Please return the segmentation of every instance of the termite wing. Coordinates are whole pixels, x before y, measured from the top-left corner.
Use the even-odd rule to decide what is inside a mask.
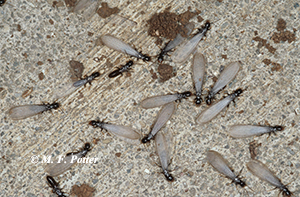
[[[157,133],[166,123],[170,118],[174,112],[176,107],[174,101],[163,106],[158,115],[155,123],[151,130],[151,132],[141,140],[142,143],[146,143],[152,139]]]
[[[139,52],[133,48],[133,47],[117,38],[111,35],[107,34],[102,36],[101,35],[101,40],[103,44],[112,49],[129,55],[145,61],[150,61],[151,59],[150,57]]]
[[[210,121],[220,113],[225,107],[229,105],[232,100],[233,102],[235,98],[236,98],[242,94],[243,90],[241,89],[236,89],[234,93],[230,94],[226,97],[213,105],[204,110],[195,121],[199,124],[204,124]]]
[[[96,12],[98,8],[100,3],[99,1],[91,0],[80,0],[78,1],[77,1],[74,7],[70,11],[75,13],[80,14],[87,20],[89,20]]]
[[[248,161],[247,166],[248,170],[254,175],[261,179],[261,180],[265,181],[274,186],[280,189],[280,192],[284,195],[282,196],[288,197],[292,196],[292,192],[290,192],[288,188],[284,185],[283,184],[277,176],[265,165],[259,161],[255,160],[253,160],[249,162]]]
[[[170,103],[174,101],[180,101],[183,99],[185,99],[191,96],[193,94],[189,91],[185,91],[187,92],[173,94],[165,95],[155,96],[147,98],[142,101],[141,102],[141,107],[145,109],[153,108],[157,107]]]
[[[249,137],[256,136],[268,133],[275,133],[275,132],[284,130],[284,128],[285,127],[276,125],[277,126],[267,126],[249,125],[232,125],[234,126],[230,126],[228,133],[231,137],[236,138],[245,138]]]
[[[68,170],[75,164],[77,163],[77,160],[81,158],[86,156],[86,155],[91,149],[90,150],[91,146],[90,143],[85,143],[84,147],[79,151],[77,152],[67,153],[65,157],[62,157],[56,162],[51,163],[51,162],[46,165],[45,170],[50,176],[55,177],[61,174],[62,174]]]
[[[192,74],[195,87],[196,93],[195,103],[196,105],[200,105],[202,101],[201,95],[202,93],[202,89],[205,72],[206,62],[204,55],[199,53],[200,52],[196,52],[194,55],[192,65],[193,74]]]
[[[126,126],[111,124],[96,120],[93,120],[89,122],[90,125],[94,127],[98,127],[102,129],[106,130],[110,133],[114,135],[128,143],[136,145],[140,144],[140,134],[138,133],[130,127]]]
[[[211,150],[209,150],[207,154],[207,159],[208,163],[212,166],[220,173],[224,175],[228,178],[232,180],[236,185],[240,185],[241,187],[245,187],[246,185],[246,183],[242,180],[233,172],[229,166],[227,161],[222,157],[222,155],[215,151]]]
[[[100,76],[100,74],[99,72],[95,72],[90,75],[82,79],[75,82],[66,84],[66,85],[61,87],[57,90],[55,92],[55,99],[58,99],[66,96],[77,90],[79,88],[88,83],[91,83],[96,78]]]
[[[9,117],[14,120],[18,120],[27,118],[44,112],[50,110],[54,109],[58,109],[60,105],[60,104],[55,102],[51,104],[40,104],[26,105],[16,106],[11,108],[8,112]]]
[[[194,51],[198,44],[201,40],[206,34],[210,27],[210,23],[207,21],[204,27],[202,27],[199,31],[194,37],[189,40],[188,40],[178,47],[171,57],[172,60],[177,63],[181,63],[185,61],[193,51]]]
[[[46,178],[51,188],[52,186],[53,192],[54,193],[59,197],[66,197],[59,186],[59,185],[55,180],[53,177],[49,176],[46,177]]]
[[[211,90],[206,98],[206,102],[209,106],[211,104],[212,100],[217,93],[225,87],[228,83],[234,79],[238,72],[240,68],[240,62],[232,62],[222,71],[218,79]]]
[[[174,180],[173,176],[170,174],[168,169],[170,162],[170,154],[168,145],[164,134],[160,132],[156,134],[155,139],[156,150],[160,161],[163,172],[163,173],[168,181],[173,182]]]
[[[158,61],[160,64],[163,60],[165,55],[173,49],[182,43],[185,39],[179,32],[176,37],[172,40],[163,48],[158,56]],[[187,34],[185,35],[189,36],[192,31],[194,27],[194,24],[192,23],[188,23],[185,27],[186,31],[187,29]]]

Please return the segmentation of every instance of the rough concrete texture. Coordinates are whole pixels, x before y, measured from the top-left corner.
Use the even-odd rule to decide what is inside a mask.
[[[253,1],[249,0],[237,1],[109,1],[107,6],[119,8],[120,12],[104,18],[92,13],[90,18],[86,15],[69,12],[64,3],[57,1],[54,8],[52,0],[42,1],[31,0],[25,1],[9,0],[0,8],[1,28],[0,88],[1,120],[0,196],[25,196],[29,197],[42,196],[55,196],[46,182],[45,164],[31,162],[31,158],[36,154],[41,159],[44,154],[56,157],[81,148],[85,142],[92,142],[92,149],[87,156],[100,158],[96,164],[78,164],[56,179],[66,193],[70,194],[72,186],[86,184],[96,189],[94,196],[248,196],[277,196],[279,190],[272,190],[273,186],[256,178],[245,167],[241,174],[254,192],[237,187],[207,164],[205,157],[207,150],[213,149],[222,154],[237,173],[250,160],[249,143],[255,140],[262,145],[258,147],[256,158],[272,169],[292,191],[296,191],[294,196],[299,196],[300,180],[300,143],[299,139],[300,89],[299,49],[300,9],[298,1]],[[170,183],[166,181],[159,167],[153,141],[148,145],[132,146],[113,136],[87,125],[89,120],[98,118],[113,123],[131,126],[137,131],[144,135],[149,132],[159,108],[145,110],[139,107],[139,102],[149,96],[193,90],[191,75],[191,57],[185,64],[177,64],[167,61],[175,70],[176,76],[163,83],[152,77],[158,66],[157,62],[149,62],[137,61],[130,76],[126,75],[112,79],[106,77],[111,70],[129,60],[128,56],[96,44],[96,40],[100,35],[108,33],[118,37],[145,53],[155,57],[161,49],[155,43],[155,39],[147,34],[147,22],[154,13],[161,12],[168,6],[171,12],[180,14],[188,10],[201,10],[200,16],[205,20],[211,20],[212,26],[205,39],[199,45],[197,49],[207,57],[208,64],[204,90],[204,95],[213,83],[214,76],[218,76],[220,66],[236,60],[242,61],[242,68],[233,82],[217,96],[218,99],[238,88],[247,88],[244,94],[208,124],[201,126],[195,124],[195,118],[207,105],[196,107],[193,103],[193,97],[182,101],[163,131],[172,133],[172,161],[170,168],[177,181]],[[58,87],[70,80],[69,64],[71,60],[82,62],[85,68],[83,75],[98,71],[103,74],[91,84],[81,88],[65,98],[57,100],[63,106],[58,110],[44,113],[24,120],[14,121],[9,118],[7,112],[12,106],[54,101],[52,97]],[[232,124],[256,124],[285,125],[285,130],[276,135],[256,137],[245,139],[233,139],[228,136],[226,130]],[[286,23],[286,30],[295,34],[296,40],[291,42],[283,41],[275,43],[271,38],[281,17]],[[198,28],[202,25],[195,16],[192,20]],[[277,50],[271,52],[267,49],[271,46]],[[101,62],[93,61],[96,56]]]

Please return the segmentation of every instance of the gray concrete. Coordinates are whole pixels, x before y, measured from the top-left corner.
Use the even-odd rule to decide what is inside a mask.
[[[98,164],[77,164],[70,170],[57,178],[65,192],[69,193],[72,185],[86,183],[97,189],[94,196],[247,196],[244,190],[235,186],[208,165],[205,160],[206,151],[210,149],[216,150],[226,157],[237,172],[250,160],[248,145],[254,139],[263,144],[259,148],[257,158],[268,165],[282,180],[284,184],[292,183],[288,186],[292,192],[300,188],[299,131],[300,96],[299,41],[300,34],[299,5],[294,1],[283,2],[279,1],[194,1],[108,1],[110,7],[117,7],[122,11],[118,14],[136,21],[137,25],[116,15],[103,19],[96,14],[90,18],[68,12],[67,7],[52,8],[52,0],[41,3],[35,0],[24,1],[8,0],[8,3],[0,8],[1,55],[0,62],[0,103],[2,112],[0,116],[1,149],[0,180],[0,196],[55,196],[47,185],[45,179],[44,164],[30,162],[33,155],[48,155],[57,156],[77,149],[83,146],[84,142],[92,142],[94,138],[100,140],[87,156],[100,158]],[[157,160],[152,142],[150,146],[135,146],[129,145],[115,137],[87,125],[88,121],[98,117],[110,122],[130,126],[144,134],[148,132],[159,108],[144,110],[137,105],[142,99],[152,95],[165,94],[171,92],[192,90],[191,69],[190,60],[180,65],[170,64],[176,68],[177,75],[163,84],[151,78],[150,69],[157,70],[157,63],[146,63],[139,61],[140,65],[135,65],[130,77],[110,79],[106,76],[115,66],[126,63],[129,57],[102,46],[95,47],[95,41],[102,34],[109,33],[122,38],[150,55],[156,55],[160,49],[154,43],[155,39],[148,36],[146,21],[156,12],[160,12],[170,6],[172,12],[181,13],[186,11],[190,5],[191,10],[199,9],[201,17],[214,23],[205,40],[201,42],[198,48],[208,60],[207,77],[204,85],[205,93],[213,83],[212,76],[218,76],[220,66],[238,60],[242,62],[242,68],[235,80],[217,98],[222,97],[226,91],[231,92],[239,87],[248,88],[236,102],[236,106],[232,105],[211,122],[203,126],[195,125],[195,117],[207,106],[195,107],[191,98],[180,103],[177,110],[164,130],[173,133],[173,159],[170,167],[177,180],[171,184],[167,182],[156,164]],[[85,66],[84,74],[100,71],[103,75],[93,83],[66,97],[57,101],[63,105],[60,110],[19,121],[12,121],[6,113],[12,106],[53,101],[52,95],[62,83],[67,83],[69,79],[68,62],[72,59],[83,62]],[[268,123],[272,125],[281,124],[287,126],[284,131],[275,136],[265,136],[239,140],[232,139],[226,133],[227,126],[238,123],[249,124],[263,124]],[[256,178],[245,168],[241,174],[255,193],[248,192],[250,196],[277,196],[278,190]],[[283,18],[287,23],[287,30],[292,31],[296,29],[296,41],[291,43],[283,42],[276,44],[270,38],[276,30],[276,25],[279,18]],[[273,55],[264,47],[258,48],[258,42],[252,40],[255,31],[277,50]],[[268,59],[281,65],[283,69],[279,71],[271,71],[272,65],[263,64],[263,59]],[[22,98],[22,93],[31,87],[33,90],[29,97]],[[100,63],[93,61],[93,57],[103,57]],[[41,72],[46,76],[42,81],[38,76]],[[201,26],[195,17],[196,27]],[[221,55],[227,55],[227,59],[223,59]],[[115,153],[122,153],[119,158]],[[94,33],[89,37],[88,32]]]

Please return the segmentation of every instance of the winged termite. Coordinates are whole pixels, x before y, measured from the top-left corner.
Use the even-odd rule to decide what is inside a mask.
[[[261,135],[267,133],[274,133],[278,131],[281,131],[285,128],[282,126],[268,126],[250,125],[233,125],[232,127],[231,125],[228,132],[231,137],[236,138],[245,138],[253,136]]]
[[[142,101],[141,103],[141,107],[145,109],[153,108],[161,106],[174,101],[180,101],[183,99],[185,99],[191,96],[191,92],[189,91],[185,91],[187,92],[173,94],[165,95],[156,96],[147,98]]]
[[[142,139],[141,143],[146,143],[152,139],[157,133],[166,123],[170,118],[175,110],[176,106],[174,102],[172,102],[163,106],[157,117],[156,121],[150,133]]]
[[[210,23],[208,20],[205,24],[205,26],[199,29],[198,33],[193,37],[185,42],[177,48],[175,52],[172,54],[171,58],[174,62],[179,63],[180,63],[184,62],[195,49],[201,40],[206,34],[210,27]]]
[[[163,172],[164,175],[168,181],[173,182],[174,180],[173,176],[169,173],[168,167],[170,163],[170,155],[168,145],[164,135],[160,132],[156,134],[155,139],[156,150],[159,157],[159,158]]]
[[[51,104],[38,104],[26,105],[16,106],[11,108],[8,113],[10,118],[15,119],[13,120],[18,120],[27,118],[53,109],[58,109],[60,105],[60,104],[55,102]]]
[[[132,47],[128,44],[113,36],[108,34],[101,36],[101,40],[103,44],[112,49],[129,55],[145,61],[150,61],[151,59],[150,57],[139,52]]]
[[[91,149],[90,150],[91,146],[90,143],[85,143],[84,147],[80,151],[76,152],[67,153],[65,157],[60,157],[58,161],[57,162],[49,163],[46,165],[45,170],[50,176],[54,177],[59,175],[65,172],[71,168],[74,164],[78,162],[78,160],[86,156],[86,155]]]
[[[232,62],[222,71],[217,81],[214,85],[213,87],[206,98],[206,102],[209,106],[212,102],[212,100],[217,93],[225,87],[228,83],[234,79],[238,72],[240,68],[240,62]]]
[[[226,97],[220,101],[211,106],[201,113],[197,119],[196,118],[196,122],[199,124],[203,124],[206,123],[210,121],[220,113],[225,107],[229,105],[231,101],[235,101],[233,100],[238,97],[244,91],[241,89],[237,89],[234,93],[230,94]]]
[[[163,60],[165,55],[173,49],[179,45],[183,42],[185,38],[179,33],[178,33],[176,37],[172,40],[163,48],[158,56],[158,59],[157,59],[160,64]],[[187,30],[187,34],[185,35],[189,36],[192,31],[194,27],[194,24],[192,23],[188,23],[185,27]]]
[[[209,150],[207,154],[207,160],[209,163],[211,165],[220,173],[224,175],[228,178],[232,180],[236,185],[240,185],[241,187],[245,187],[246,185],[246,183],[242,180],[233,172],[229,166],[227,161],[222,157],[222,155],[215,151],[211,150]]]
[[[261,179],[261,180],[265,181],[278,188],[279,188],[284,197],[289,197],[293,195],[289,190],[273,172],[265,165],[259,161],[255,160],[253,160],[249,162],[248,161],[247,166],[248,170],[254,175]]]
[[[138,133],[130,127],[126,126],[111,124],[100,121],[93,120],[89,122],[90,125],[94,127],[99,127],[99,128],[107,130],[107,131],[125,141],[131,144],[135,144],[136,145],[140,144],[140,134]]]
[[[62,87],[57,90],[56,89],[55,96],[56,99],[64,97],[70,94],[75,91],[79,88],[88,83],[92,84],[91,83],[94,79],[95,81],[95,78],[100,76],[100,74],[99,72],[95,72],[90,75],[84,78],[73,83],[69,83]]]
[[[192,66],[194,85],[195,85],[196,95],[195,101],[196,105],[200,105],[202,101],[201,95],[202,93],[202,88],[205,72],[206,62],[205,57],[201,54],[197,52],[194,54]]]

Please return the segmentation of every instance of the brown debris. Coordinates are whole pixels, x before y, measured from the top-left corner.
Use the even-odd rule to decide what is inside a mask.
[[[77,0],[65,0],[65,3],[67,7],[75,7]]]
[[[164,82],[175,76],[176,76],[176,74],[173,70],[173,67],[167,64],[160,64],[158,68],[158,72],[160,76],[160,81],[163,82]]]
[[[33,89],[32,87],[28,89],[23,92],[22,97],[22,98],[26,98],[27,97],[32,93]]]
[[[274,47],[272,47],[268,42],[267,44],[267,40],[264,39],[259,37],[260,36],[257,36],[253,38],[254,41],[258,41],[259,42],[258,47],[259,48],[263,47],[263,46],[267,48],[270,53],[274,54],[276,50]]]
[[[290,43],[296,40],[296,38],[295,34],[289,31],[286,31],[282,32],[278,32],[280,33],[275,32],[271,38],[274,42],[275,43],[279,43],[281,41],[286,42],[284,41],[288,41],[288,43]]]
[[[249,143],[249,149],[251,157],[251,159],[255,159],[256,155],[257,157],[258,152],[257,148],[261,146],[261,143],[258,144],[256,140],[255,140]]]
[[[280,41],[284,41],[282,42],[288,41],[290,43],[296,40],[296,38],[295,34],[289,31],[284,31],[286,28],[286,22],[281,18],[280,18],[277,23],[276,29],[280,32],[275,32],[271,38],[275,43],[280,43]]]
[[[73,185],[71,191],[71,195],[76,195],[78,197],[92,197],[95,190],[94,188],[89,186],[90,185],[85,184],[80,185],[82,186]]]
[[[277,23],[276,29],[279,31],[284,31],[284,30],[286,27],[286,22],[281,18],[280,18]]]
[[[38,76],[40,80],[42,80],[46,77],[45,76],[43,73],[42,71],[41,74],[40,72]]]
[[[189,22],[189,20],[200,13],[200,11],[193,12],[187,11],[179,15],[176,14],[168,11],[168,8],[161,13],[155,13],[148,21],[149,26],[148,33],[150,36],[157,37],[163,37],[169,39],[174,39],[178,33],[182,34],[182,36],[186,37],[187,31],[187,29],[183,27]]]
[[[76,81],[80,79],[82,75],[84,68],[83,64],[80,62],[73,60],[72,59],[69,63],[70,65],[69,69],[70,69],[71,76],[71,80],[74,81]]]
[[[116,156],[119,157],[121,156],[121,153],[115,153]]]
[[[284,68],[278,63],[274,62],[273,62],[269,59],[264,59],[263,62],[264,63],[267,65],[271,65],[270,64],[274,67],[270,68],[272,69],[270,70],[274,72],[275,71],[279,71]]]
[[[100,8],[96,11],[99,16],[103,18],[106,18],[112,15],[113,14],[115,14],[119,13],[120,10],[116,7],[112,8],[110,8],[106,2],[102,2],[101,5],[102,7]]]
[[[158,78],[156,73],[155,73],[153,69],[150,69],[151,76],[154,80]]]
[[[222,53],[221,57],[224,59],[227,59],[227,55],[223,55]]]

